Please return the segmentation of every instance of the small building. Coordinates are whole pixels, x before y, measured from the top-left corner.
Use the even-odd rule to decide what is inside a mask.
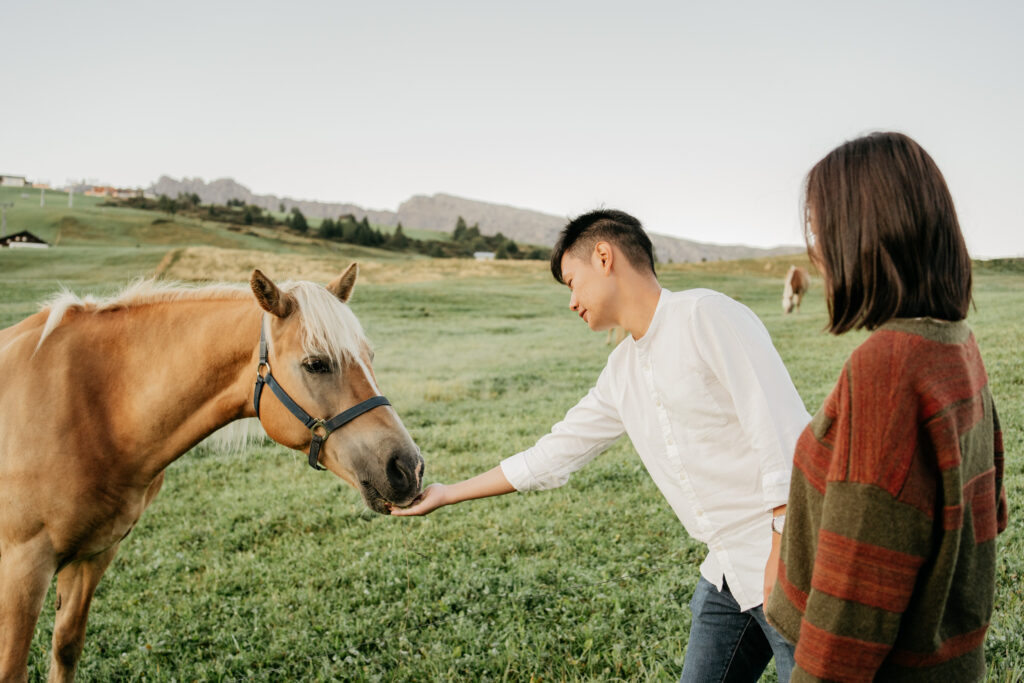
[[[478,251],[473,254],[475,260],[495,260],[495,253],[487,251]]]
[[[82,193],[86,196],[97,197],[122,198],[121,199],[127,198],[142,197],[144,194],[144,190],[137,188],[119,188],[111,186],[93,186]]]
[[[27,178],[23,176],[5,175],[0,175],[0,186],[11,187],[25,187],[28,185]]]
[[[23,231],[9,236],[0,237],[0,247],[15,248],[49,248],[51,245],[44,240],[27,231]]]
[[[92,186],[83,192],[83,196],[100,197],[107,197],[114,196],[115,188],[108,186]]]

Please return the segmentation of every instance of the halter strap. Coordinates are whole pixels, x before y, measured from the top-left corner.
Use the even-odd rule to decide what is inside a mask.
[[[253,402],[257,420],[260,415],[260,402],[264,385],[268,386],[286,408],[310,430],[312,435],[310,446],[308,462],[313,469],[324,470],[319,464],[319,452],[324,441],[337,429],[375,407],[391,405],[388,399],[381,395],[374,396],[355,405],[327,420],[312,417],[295,402],[273,376],[270,368],[264,316],[261,320],[259,355],[254,391]],[[260,373],[263,368],[267,369],[264,375]]]

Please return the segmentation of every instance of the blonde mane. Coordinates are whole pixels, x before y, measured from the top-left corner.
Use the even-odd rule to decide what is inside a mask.
[[[369,345],[358,319],[348,306],[320,285],[305,281],[288,281],[279,285],[280,289],[292,295],[298,301],[300,314],[303,322],[302,327],[303,349],[308,354],[324,354],[339,361],[358,358],[363,347]]]
[[[49,335],[60,325],[68,311],[83,311],[100,312],[118,310],[150,304],[168,302],[236,299],[240,300],[253,299],[252,291],[248,285],[220,284],[197,286],[174,282],[163,282],[150,279],[141,279],[133,282],[112,297],[100,298],[89,295],[82,297],[65,288],[41,304],[40,310],[50,310],[37,346],[37,350]],[[302,322],[303,351],[310,354],[325,354],[334,359],[343,360],[358,356],[363,346],[368,344],[361,325],[348,306],[321,286],[305,281],[288,281],[279,285],[281,290],[295,296]]]

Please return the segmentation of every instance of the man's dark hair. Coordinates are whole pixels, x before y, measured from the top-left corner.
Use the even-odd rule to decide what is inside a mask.
[[[566,253],[578,256],[589,253],[598,242],[607,241],[619,249],[634,268],[641,271],[648,269],[655,275],[653,247],[639,220],[624,212],[615,210],[596,210],[580,216],[570,221],[562,231],[553,249],[550,264],[552,274],[557,281],[563,284],[561,260]]]
[[[900,133],[876,133],[848,142],[832,151],[812,168],[806,179],[804,207],[806,239],[810,256],[823,271],[830,319],[828,330],[836,335],[857,328],[875,329],[892,318],[925,317],[954,321],[966,318],[971,298],[972,279],[971,264],[947,184],[933,159],[912,139]]]

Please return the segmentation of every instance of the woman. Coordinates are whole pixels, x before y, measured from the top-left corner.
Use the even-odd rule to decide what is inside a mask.
[[[994,603],[996,535],[1007,525],[1001,432],[979,350],[965,319],[971,299],[971,266],[949,191],[933,159],[909,137],[894,133],[878,133],[849,142],[832,151],[812,168],[806,179],[805,213],[808,250],[824,280],[832,334],[863,328],[874,331],[851,355],[827,401],[798,440],[776,584],[766,604],[767,619],[796,646],[794,680],[976,681],[984,677],[984,640]]]

